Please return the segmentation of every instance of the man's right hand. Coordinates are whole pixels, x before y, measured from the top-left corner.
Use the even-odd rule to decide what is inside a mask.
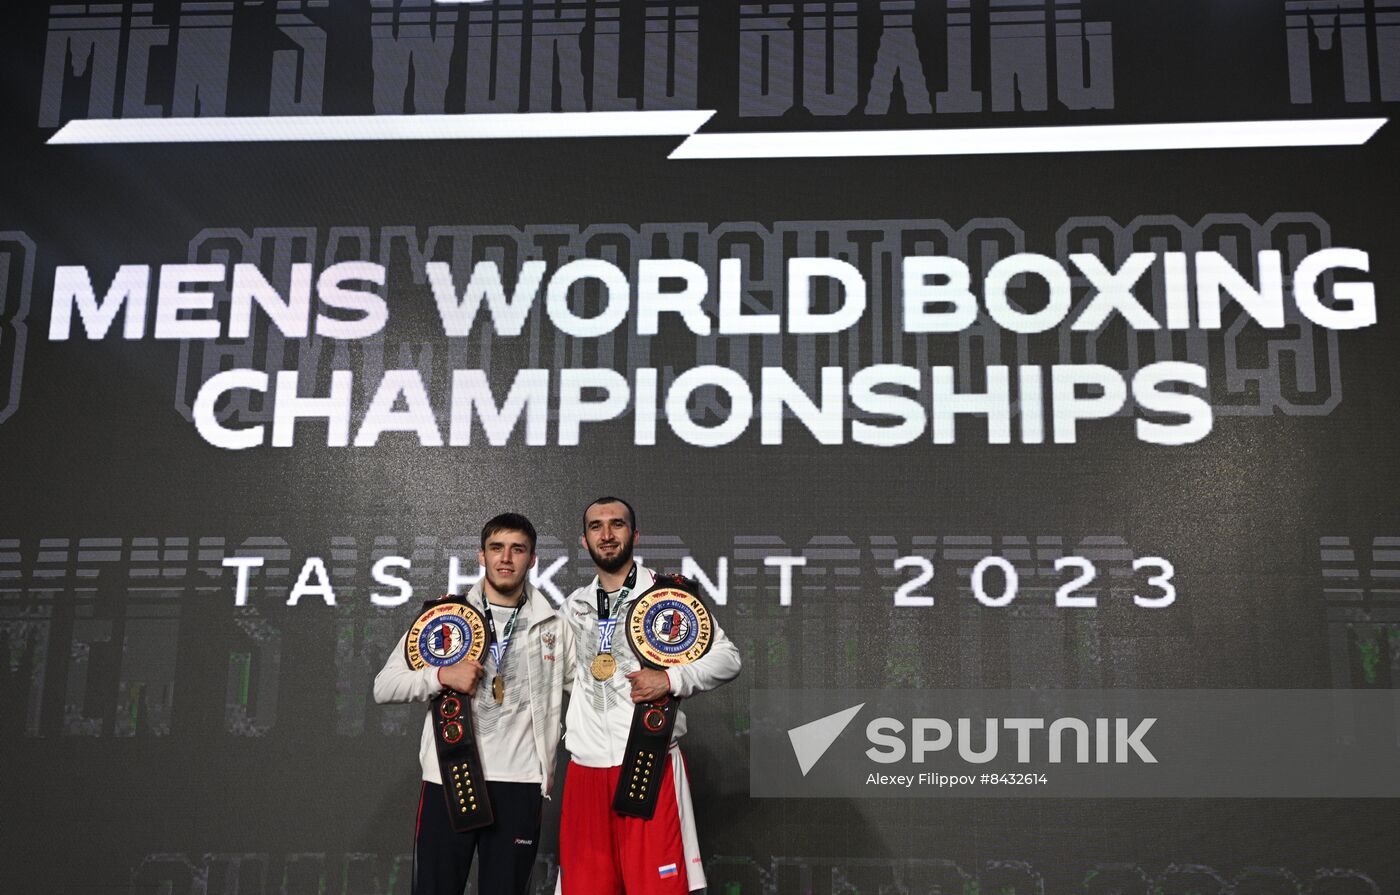
[[[437,674],[439,682],[445,687],[470,696],[474,696],[475,690],[484,673],[484,667],[479,663],[472,660],[463,660],[452,665],[439,668]]]

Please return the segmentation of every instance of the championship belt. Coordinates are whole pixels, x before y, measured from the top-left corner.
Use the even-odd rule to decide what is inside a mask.
[[[694,590],[694,584],[681,576],[656,575],[653,587],[638,597],[631,605],[624,619],[626,637],[644,668],[663,670],[697,661],[710,649],[713,636],[713,623],[708,609]],[[612,808],[618,814],[646,819],[653,818],[680,699],[667,693],[656,700],[636,704]]]
[[[462,832],[490,825],[494,818],[486,787],[474,729],[470,697],[446,688],[430,702],[432,725],[442,782],[452,829]],[[467,659],[480,662],[487,648],[486,626],[481,613],[462,597],[454,595],[426,602],[424,610],[409,629],[405,644],[405,657],[410,668],[445,667]]]

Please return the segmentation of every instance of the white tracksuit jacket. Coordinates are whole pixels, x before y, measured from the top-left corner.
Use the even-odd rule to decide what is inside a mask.
[[[619,624],[612,650],[618,666],[614,675],[602,683],[591,677],[590,666],[597,653],[599,637],[596,593],[599,585],[596,576],[589,584],[572,592],[561,611],[572,633],[577,656],[572,678],[577,683],[571,695],[566,721],[565,744],[573,761],[588,767],[609,767],[621,765],[634,714],[630,684],[625,675],[641,667]],[[696,662],[668,669],[672,695],[683,697],[713,689],[737,677],[741,664],[739,652],[714,619],[712,646],[705,656]],[[636,586],[628,595],[628,604],[654,584],[654,575],[639,564]],[[685,714],[678,711],[672,738],[673,743],[686,732]]]
[[[563,693],[571,687],[573,676],[573,632],[556,611],[550,601],[533,586],[527,586],[528,607],[532,621],[527,629],[511,638],[523,637],[523,656],[528,680],[534,750],[540,763],[543,795],[548,798],[551,794],[560,733]],[[413,671],[403,655],[406,632],[399,639],[374,681],[374,697],[377,703],[428,701],[442,691],[435,666]],[[423,781],[440,784],[441,780],[430,718],[425,714],[419,753]],[[484,597],[479,582],[467,593],[467,599],[480,610],[484,610]],[[479,686],[475,698],[490,698],[490,686]],[[517,646],[512,643],[511,654],[516,655]]]

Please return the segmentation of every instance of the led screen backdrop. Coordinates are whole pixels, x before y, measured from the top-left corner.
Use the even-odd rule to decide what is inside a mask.
[[[1013,785],[898,797],[764,792],[752,779],[759,731],[792,691],[1392,691],[1400,671],[1399,336],[1400,138],[1387,120],[1400,100],[1400,4],[1391,0],[881,0],[763,3],[578,0],[222,0],[10,5],[3,30],[4,178],[0,217],[0,718],[6,892],[408,893],[420,707],[374,705],[370,681],[424,599],[470,585],[480,524],[506,508],[526,513],[541,531],[536,583],[556,601],[592,576],[578,537],[584,504],[612,492],[636,504],[645,562],[696,577],[744,657],[738,681],[690,702],[686,747],[712,893],[1391,893],[1400,891],[1395,764],[1343,792],[1309,775],[1258,798],[1142,795],[1131,790],[1034,797]],[[547,806],[537,891],[553,891],[558,803]],[[1395,750],[1396,702],[1355,720]],[[1330,733],[1346,725],[1322,711],[1305,716]]]

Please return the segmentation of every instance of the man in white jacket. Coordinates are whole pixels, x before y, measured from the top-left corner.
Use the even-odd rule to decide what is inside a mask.
[[[606,605],[603,621],[622,619],[630,602],[651,587],[655,576],[632,559],[638,534],[632,505],[616,497],[601,497],[586,508],[582,541],[597,568],[597,577],[568,597],[563,612],[575,642],[574,688],[568,709],[565,743],[572,757],[566,776],[560,835],[560,892],[567,895],[679,895],[705,887],[685,766],[677,741],[686,731],[685,714],[677,715],[654,816],[648,820],[616,814],[610,809],[633,719],[635,703],[654,700],[666,694],[686,698],[736,678],[742,664],[737,650],[715,621],[710,651],[696,662],[663,670],[643,668],[624,638],[620,623],[612,643],[607,624],[600,625],[600,609]]]
[[[474,852],[480,855],[479,891],[486,895],[515,895],[526,892],[539,841],[542,799],[550,794],[560,732],[562,697],[572,680],[572,634],[546,597],[528,583],[528,573],[535,563],[536,530],[525,516],[508,512],[491,519],[482,530],[479,560],[485,571],[483,580],[471,589],[466,599],[479,610],[490,613],[495,636],[483,664],[464,660],[448,667],[414,670],[407,664],[402,636],[374,681],[374,695],[377,703],[429,701],[446,687],[470,696],[473,721],[494,818],[491,826],[459,834],[451,828],[430,721],[425,715],[419,750],[422,780],[415,837],[412,895],[463,895]]]

